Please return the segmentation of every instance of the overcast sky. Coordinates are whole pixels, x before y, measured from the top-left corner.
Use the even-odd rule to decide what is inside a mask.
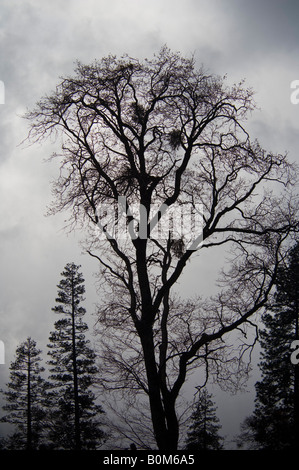
[[[20,144],[27,134],[27,124],[21,117],[27,108],[32,108],[38,99],[55,88],[60,76],[71,74],[76,60],[88,63],[111,53],[118,55],[125,53],[142,58],[151,56],[164,45],[187,56],[194,54],[197,63],[220,75],[227,74],[229,82],[238,82],[244,78],[248,86],[254,89],[259,111],[254,112],[248,126],[252,136],[257,137],[263,146],[275,152],[289,152],[290,160],[299,162],[299,105],[290,103],[291,82],[299,78],[299,4],[297,0],[154,0],[0,0],[0,39],[1,49],[0,78],[5,86],[5,103],[0,105],[0,261],[0,339],[5,343],[6,365],[0,365],[0,383],[7,380],[9,362],[13,360],[16,346],[28,336],[32,336],[43,350],[54,321],[51,309],[54,303],[61,271],[69,260],[81,265],[86,282],[88,304],[91,311],[97,299],[92,274],[97,267],[94,261],[82,254],[78,241],[80,234],[67,236],[63,229],[64,216],[44,217],[51,200],[50,181],[58,173],[55,165],[42,162],[55,150],[50,142],[43,146],[27,147]],[[227,397],[219,412],[227,429],[235,429],[253,403],[253,394],[244,394],[237,400]],[[180,286],[191,296],[198,287],[198,279],[187,273]],[[211,269],[207,263],[206,274]]]

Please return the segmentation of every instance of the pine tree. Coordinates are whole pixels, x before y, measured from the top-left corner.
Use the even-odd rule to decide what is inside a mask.
[[[85,338],[85,334],[88,329],[87,325],[83,320],[86,310],[81,305],[85,291],[84,280],[78,266],[73,263],[68,263],[62,273],[63,277],[58,286],[58,295],[56,299],[57,304],[52,310],[63,317],[54,323],[55,331],[51,332],[48,346],[51,359],[48,363],[50,367],[50,374],[49,379],[52,389],[48,396],[48,406],[51,410],[49,423],[50,431],[50,438],[55,448],[70,449],[95,449],[103,439],[104,435],[97,417],[103,412],[101,406],[95,403],[95,396],[91,388],[95,383],[97,371],[95,364],[95,354],[89,346],[89,341]]]
[[[277,310],[285,311],[286,319],[289,318],[290,324],[290,335],[288,338],[288,345],[292,346],[293,341],[298,341],[299,337],[299,242],[297,242],[290,253],[288,263],[284,269],[280,269],[277,284],[277,296],[276,300],[277,304]],[[291,369],[291,379],[290,383],[292,391],[290,398],[292,399],[289,404],[292,410],[293,431],[293,438],[291,441],[296,449],[299,443],[299,364],[292,364]]]
[[[216,407],[215,407],[212,399],[212,395],[205,390],[199,392],[199,397],[194,411],[191,416],[192,424],[190,425],[188,435],[187,433],[186,449],[191,451],[208,450],[222,450],[222,438],[218,433],[221,427],[219,424],[219,420],[216,414]]]
[[[298,365],[293,365],[290,359],[292,342],[298,339],[298,303],[299,281],[299,243],[293,247],[285,266],[278,273],[276,285],[275,301],[271,308],[262,318],[264,327],[260,333],[260,341],[262,349],[260,367],[262,376],[260,381],[256,383],[256,392],[255,409],[252,416],[248,417],[243,424],[240,439],[249,441],[253,447],[269,450],[281,450],[296,447],[299,441],[298,422],[298,408],[299,404],[298,389]]]
[[[43,440],[43,421],[45,418],[45,412],[43,407],[43,403],[46,387],[46,382],[40,374],[45,370],[40,364],[41,360],[40,355],[42,351],[36,348],[36,342],[29,337],[16,348],[16,360],[10,364],[10,381],[7,385],[7,390],[2,392],[6,399],[7,403],[3,406],[3,410],[8,412],[5,416],[1,418],[1,421],[15,425],[17,429],[15,433],[6,440],[6,447],[17,450],[22,449],[30,450],[37,449]]]

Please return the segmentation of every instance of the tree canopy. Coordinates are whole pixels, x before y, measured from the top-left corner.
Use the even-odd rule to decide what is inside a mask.
[[[198,398],[195,408],[190,418],[191,423],[190,424],[188,434],[187,433],[186,449],[191,451],[221,450],[223,438],[218,434],[221,427],[219,423],[219,419],[216,414],[216,408],[214,405],[212,394],[208,393],[205,389],[203,391],[199,391]]]
[[[96,398],[92,389],[98,379],[98,370],[96,366],[96,355],[89,345],[89,340],[85,337],[88,327],[83,318],[86,312],[82,304],[85,290],[83,275],[75,263],[68,263],[63,270],[61,279],[58,285],[58,293],[55,306],[52,310],[61,317],[54,322],[55,330],[51,332],[48,345],[49,363],[49,387],[50,391],[47,395],[47,405],[49,412],[49,437],[54,447],[58,449],[93,450],[100,447],[105,437],[99,417],[103,412],[102,407],[96,403]]]
[[[243,431],[239,439],[256,448],[270,450],[297,449],[299,434],[299,385],[298,364],[292,364],[291,358],[292,342],[298,340],[299,259],[299,245],[297,242],[291,249],[285,263],[280,267],[275,285],[276,287],[273,302],[269,303],[267,311],[262,318],[263,327],[260,332],[260,342],[262,349],[260,366],[262,377],[256,384],[256,396],[254,413],[245,420],[242,427]]]
[[[7,412],[1,419],[2,422],[9,423],[15,426],[16,430],[7,440],[6,444],[7,448],[14,450],[29,450],[38,449],[39,445],[43,443],[44,439],[44,432],[43,425],[45,416],[44,399],[47,387],[47,383],[41,373],[45,371],[41,364],[41,350],[37,349],[36,342],[29,336],[26,340],[19,344],[16,350],[16,357],[10,366],[10,380],[7,385],[7,389],[2,392],[6,400],[3,410]]]

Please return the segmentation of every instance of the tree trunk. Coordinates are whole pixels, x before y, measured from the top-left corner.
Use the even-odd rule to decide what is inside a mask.
[[[147,376],[150,408],[154,432],[157,445],[160,451],[169,451],[169,452],[177,450],[178,440],[178,424],[175,412],[174,401],[170,399],[163,402],[162,397],[160,383],[160,379],[157,368],[154,351],[154,346],[152,330],[153,329],[149,328],[143,330],[140,336],[142,345]]]
[[[31,346],[29,341],[28,343],[28,358],[27,379],[27,445],[26,443],[27,450],[31,450],[32,448],[32,423],[31,402],[31,353],[30,348]]]
[[[178,425],[175,413],[174,402],[169,399],[163,400],[162,389],[162,382],[158,370],[155,355],[155,349],[152,326],[155,316],[153,310],[151,292],[148,276],[146,257],[147,239],[138,239],[135,244],[136,252],[136,261],[138,277],[142,303],[142,316],[137,328],[141,340],[147,377],[150,408],[154,432],[157,445],[160,451],[173,451],[177,450],[178,440]]]
[[[76,332],[75,325],[75,308],[74,291],[74,287],[73,276],[72,278],[72,344],[73,366],[73,372],[74,394],[75,417],[74,421],[75,427],[75,450],[81,450],[80,422],[79,409],[79,403],[78,382],[77,366],[76,355],[76,341],[75,330]]]
[[[176,451],[178,446],[179,430],[179,425],[175,409],[175,400],[168,396],[164,401],[164,406],[167,425],[167,450],[172,451]]]

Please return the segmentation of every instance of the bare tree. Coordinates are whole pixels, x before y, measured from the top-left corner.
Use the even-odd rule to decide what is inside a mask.
[[[247,116],[254,108],[252,93],[242,83],[229,87],[224,78],[208,74],[203,68],[197,69],[193,60],[171,52],[165,46],[154,59],[142,61],[125,56],[120,59],[110,56],[87,66],[78,63],[75,76],[62,79],[55,92],[41,100],[27,116],[31,123],[30,138],[39,141],[50,135],[61,138],[62,152],[54,155],[61,160],[61,173],[54,186],[55,201],[52,211],[71,210],[70,225],[80,224],[89,230],[87,251],[101,264],[101,280],[106,282],[107,290],[100,313],[102,323],[114,333],[115,344],[107,343],[107,350],[112,358],[110,365],[115,387],[141,390],[148,395],[154,433],[158,449],[171,451],[177,448],[179,433],[176,403],[190,370],[198,364],[213,364],[220,378],[223,365],[221,354],[224,336],[234,331],[244,332],[253,315],[260,311],[270,294],[288,237],[297,229],[297,201],[292,194],[295,171],[284,156],[265,151],[256,140],[252,142],[244,126]],[[218,296],[190,307],[174,308],[174,291],[188,261],[202,250],[216,250],[220,247],[231,252],[229,268],[222,276],[223,285]]]

